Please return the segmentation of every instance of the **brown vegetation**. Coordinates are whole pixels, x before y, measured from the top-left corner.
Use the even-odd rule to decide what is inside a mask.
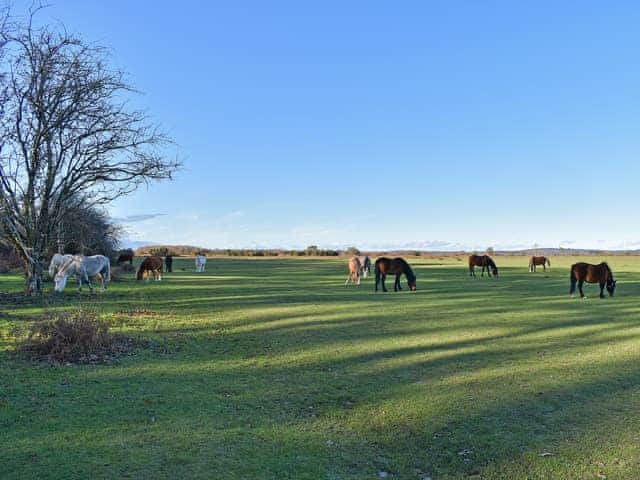
[[[98,316],[94,311],[79,308],[71,311],[46,314],[29,328],[27,337],[18,346],[18,351],[25,353],[31,358],[56,363],[102,363],[114,361],[118,357],[131,351],[134,347],[136,342],[131,338],[118,334],[113,334],[109,331],[110,324]]]

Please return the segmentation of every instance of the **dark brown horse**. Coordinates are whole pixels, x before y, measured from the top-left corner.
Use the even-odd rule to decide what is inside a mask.
[[[543,270],[546,271],[546,266],[551,266],[550,261],[547,257],[543,256],[533,256],[530,258],[529,265],[529,271],[532,272],[536,272],[536,266],[543,266]]]
[[[163,259],[158,256],[149,256],[144,259],[140,265],[138,269],[136,277],[138,281],[142,280],[149,275],[153,275],[155,281],[162,281],[163,265]]]
[[[128,249],[129,250],[124,250],[120,252],[118,257],[116,263],[119,264],[126,262],[129,262],[130,265],[132,265],[134,257],[134,253],[132,250]]]
[[[484,276],[485,267],[489,277],[492,273],[496,277],[498,277],[498,269],[494,261],[487,255],[476,255],[474,254],[469,256],[469,276],[476,276],[474,267],[478,266],[482,268],[481,276]]]
[[[616,282],[613,277],[613,273],[607,263],[603,262],[597,265],[582,262],[571,265],[570,278],[571,285],[569,294],[573,297],[575,293],[577,283],[578,288],[581,298],[584,298],[583,287],[584,282],[591,283],[599,283],[600,287],[600,298],[605,298],[604,293],[605,286],[610,296],[613,296],[616,286]]]
[[[401,290],[400,278],[403,273],[406,277],[410,290],[415,291],[416,289],[416,277],[408,263],[402,258],[397,257],[392,259],[387,257],[381,257],[375,260],[375,291],[378,291],[378,285],[381,283],[383,291],[387,292],[385,281],[387,274],[395,274],[394,291]]]

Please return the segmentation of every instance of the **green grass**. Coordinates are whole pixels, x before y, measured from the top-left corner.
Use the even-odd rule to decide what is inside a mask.
[[[381,471],[397,479],[444,478],[639,478],[640,466],[640,258],[614,256],[608,259],[619,281],[617,297],[599,300],[596,286],[586,286],[587,300],[568,299],[568,265],[576,259],[553,258],[551,272],[528,274],[526,258],[497,258],[501,279],[468,278],[464,259],[414,259],[419,291],[375,295],[371,276],[359,287],[344,287],[346,261],[323,259],[209,259],[206,274],[194,274],[192,261],[175,260],[175,272],[160,283],[137,284],[132,278],[113,283],[108,294],[78,297],[70,284],[61,300],[49,295],[44,302],[7,304],[12,297],[0,294],[0,348],[0,479],[75,478],[376,479]],[[117,365],[53,366],[31,363],[14,355],[15,339],[7,334],[13,327],[26,325],[45,309],[68,309],[78,304],[91,305],[119,325],[116,330],[153,339],[160,348],[140,350]],[[19,276],[0,276],[0,292],[19,292],[22,286]],[[156,315],[126,315],[138,308],[152,309]]]

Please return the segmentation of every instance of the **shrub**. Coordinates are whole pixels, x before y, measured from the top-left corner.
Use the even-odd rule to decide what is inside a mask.
[[[78,308],[70,311],[51,313],[46,314],[32,325],[28,332],[27,338],[19,344],[18,350],[26,353],[33,358],[58,363],[93,363],[109,361],[131,350],[134,346],[132,339],[118,334],[109,333],[110,326],[108,322],[100,318],[96,312],[82,308]]]
[[[132,273],[136,272],[136,268],[132,265],[128,263],[121,264],[118,268],[121,273]]]

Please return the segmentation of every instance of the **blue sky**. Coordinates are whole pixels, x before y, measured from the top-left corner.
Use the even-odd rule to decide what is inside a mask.
[[[56,1],[40,18],[61,20],[68,29],[113,48],[113,63],[129,72],[131,83],[145,94],[134,101],[145,108],[175,140],[186,166],[173,182],[153,185],[115,203],[110,212],[125,223],[132,239],[213,247],[290,246],[358,246],[362,247],[431,246],[435,248],[510,248],[538,246],[640,247],[640,225],[635,219],[640,173],[637,160],[640,149],[640,4],[630,1],[608,2],[337,2],[211,2],[75,1]],[[14,2],[16,12],[32,2]]]

